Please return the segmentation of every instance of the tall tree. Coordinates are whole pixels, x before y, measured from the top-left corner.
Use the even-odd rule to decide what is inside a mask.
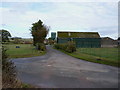
[[[36,45],[36,43],[43,43],[46,37],[49,30],[49,27],[43,24],[43,23],[40,19],[39,21],[32,24],[31,33],[33,37],[33,45]]]
[[[0,29],[0,37],[2,37],[2,42],[4,42],[9,41],[9,37],[11,37],[11,34],[6,30],[2,29],[1,31]]]

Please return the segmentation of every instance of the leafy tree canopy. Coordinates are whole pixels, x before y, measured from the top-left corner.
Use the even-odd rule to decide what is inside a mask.
[[[39,21],[32,24],[31,33],[33,37],[33,44],[36,45],[38,43],[43,43],[46,37],[49,30],[49,27],[43,24],[43,23],[40,19]]]
[[[11,37],[11,34],[6,30],[2,29],[1,31],[0,29],[0,37],[2,37],[2,42],[4,42],[9,41],[9,37]]]

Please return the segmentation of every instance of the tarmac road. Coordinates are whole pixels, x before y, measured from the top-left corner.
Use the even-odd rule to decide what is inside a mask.
[[[56,50],[49,46],[47,46],[47,54],[43,56],[34,57],[28,58],[23,58],[13,59],[14,64],[15,63],[17,71],[18,71],[18,78],[23,82],[34,85],[34,86],[44,88],[117,88],[118,86],[118,68],[106,65],[99,64],[86,61],[75,58],[65,54],[61,52]]]

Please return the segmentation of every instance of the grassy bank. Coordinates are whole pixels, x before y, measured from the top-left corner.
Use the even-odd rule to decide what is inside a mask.
[[[35,86],[28,84],[22,83],[21,86],[21,88],[37,88]]]
[[[45,54],[45,51],[40,51],[36,50],[34,46],[31,44],[5,44],[4,46],[8,49],[6,53],[9,55],[9,58],[22,58],[27,57],[40,56]],[[20,48],[16,48],[16,46],[20,46]]]
[[[59,50],[67,54],[76,58],[78,58],[84,60],[93,62],[103,64],[120,67],[120,62],[118,58],[119,57],[118,54],[119,56],[118,52],[118,48],[78,48],[76,52],[72,53],[68,53],[62,50]]]

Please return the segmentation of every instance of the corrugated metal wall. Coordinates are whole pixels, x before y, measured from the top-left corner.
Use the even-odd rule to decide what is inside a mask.
[[[68,38],[57,38],[57,43],[66,43],[71,39]]]
[[[57,42],[60,43],[66,43],[71,40],[72,40],[76,43],[76,47],[86,48],[90,47],[91,48],[97,48],[101,47],[101,39],[99,38],[58,38]]]

